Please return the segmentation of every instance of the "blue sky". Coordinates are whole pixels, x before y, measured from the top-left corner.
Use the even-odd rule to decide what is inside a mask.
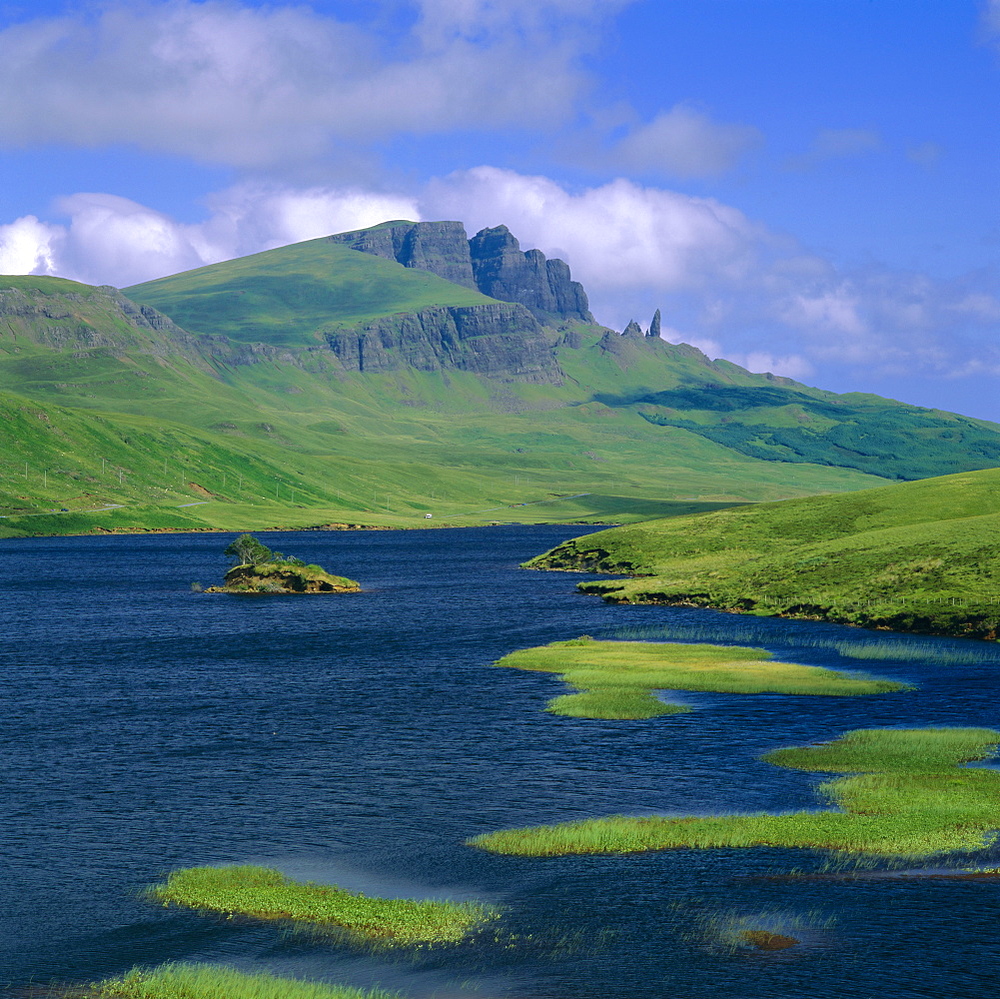
[[[662,307],[666,337],[695,343],[708,353],[838,391],[862,390],[1000,421],[1000,182],[1000,0],[349,0],[300,4],[199,0],[71,2],[0,3],[0,273],[47,273],[120,286],[270,247],[394,218],[460,218],[470,230],[506,222],[527,246],[564,257],[586,285],[598,320],[619,328]]]

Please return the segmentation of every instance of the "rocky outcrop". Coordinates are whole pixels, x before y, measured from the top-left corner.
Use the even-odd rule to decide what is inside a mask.
[[[661,338],[661,311],[658,307],[655,312],[649,328],[646,335],[655,338]]]
[[[504,301],[520,302],[542,320],[571,319],[593,322],[586,294],[579,283],[571,280],[569,266],[560,259],[548,260],[540,250],[521,251],[518,241],[505,225],[481,230],[470,242],[472,265],[477,287],[482,293]]]
[[[454,221],[424,222],[394,221],[374,228],[333,235],[330,240],[356,250],[394,260],[408,267],[422,269],[501,301],[521,303],[543,322],[570,320],[593,321],[582,285],[572,280],[568,265],[560,259],[548,260],[540,250],[521,251],[518,241],[505,226],[483,229],[470,240],[462,224]]]
[[[413,223],[406,220],[384,224],[372,229],[339,234],[329,237],[331,241],[359,251],[395,260],[405,266],[429,271],[451,282],[476,290],[468,238],[463,225],[459,222],[451,221]]]
[[[537,320],[526,308],[514,303],[497,302],[478,306],[458,307],[438,307],[376,319],[347,329],[326,332],[326,338],[330,348],[348,371],[379,372],[413,368],[424,371],[457,369],[504,380],[540,383],[559,383],[561,374],[550,344]]]

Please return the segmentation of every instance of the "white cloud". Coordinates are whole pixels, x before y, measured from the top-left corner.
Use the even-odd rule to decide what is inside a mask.
[[[211,215],[200,224],[182,224],[157,211],[124,198],[106,194],[78,194],[59,200],[58,209],[70,219],[68,225],[44,223],[29,215],[0,228],[0,273],[20,274],[29,273],[52,274],[94,284],[109,284],[122,287],[211,263],[341,231],[367,227],[392,218],[421,218],[413,199],[356,190],[289,189],[267,185],[244,184],[210,198]]]
[[[56,244],[61,234],[59,229],[39,221],[35,216],[28,215],[0,227],[0,273],[16,275],[34,273],[53,273],[56,266]]]
[[[802,356],[796,354],[781,356],[777,356],[764,351],[754,351],[744,355],[737,354],[728,357],[728,359],[752,372],[759,373],[769,373],[799,380],[815,375],[816,370],[815,366]]]
[[[669,111],[661,113],[652,121],[631,131],[610,152],[610,162],[641,172],[655,171],[682,177],[703,177],[719,175],[732,168],[744,153],[761,144],[763,138],[758,129],[749,126],[714,122],[706,115],[684,105],[677,105]]]
[[[667,291],[702,286],[717,280],[731,280],[752,270],[756,245],[767,240],[767,234],[736,209],[709,198],[699,198],[660,189],[644,187],[623,178],[573,194],[549,178],[525,175],[484,165],[430,183],[421,200],[426,217],[451,217],[463,219],[473,229],[505,223],[526,246],[538,247],[551,255],[565,255],[576,276],[592,289],[657,286]]]
[[[421,0],[417,25],[394,51],[388,51],[379,31],[320,14],[305,6],[249,6],[230,0],[141,0],[126,4],[107,1],[68,16],[32,20],[0,30],[0,135],[7,146],[53,143],[93,146],[116,143],[255,169],[310,162],[342,144],[367,143],[400,134],[426,135],[454,129],[552,126],[569,119],[586,82],[579,55],[600,36],[595,27],[628,0]]]
[[[470,230],[506,223],[523,244],[566,259],[587,290],[597,319],[620,329],[634,316],[645,321],[661,306],[667,339],[692,343],[714,357],[725,356],[744,366],[799,378],[836,368],[867,377],[879,372],[949,374],[982,372],[986,352],[977,342],[994,342],[1000,319],[999,279],[993,272],[974,273],[946,283],[922,274],[871,268],[845,271],[774,234],[726,204],[620,180],[573,192],[548,179],[485,166],[437,179],[415,197],[352,188],[296,188],[248,182],[213,195],[205,221],[186,225],[143,205],[107,194],[76,194],[59,203],[69,222],[62,224],[26,216],[0,228],[0,271],[57,274],[90,283],[122,286],[284,244],[397,219],[462,219]]]

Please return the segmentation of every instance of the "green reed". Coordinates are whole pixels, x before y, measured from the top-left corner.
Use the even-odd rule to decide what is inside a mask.
[[[617,853],[676,848],[800,847],[889,856],[921,857],[982,848],[1000,827],[1000,772],[991,769],[959,767],[960,763],[988,758],[1000,740],[1000,732],[989,729],[961,728],[852,730],[833,743],[774,751],[763,758],[777,765],[803,770],[853,774],[820,785],[819,792],[839,810],[766,814],[734,814],[715,816],[618,816],[494,832],[473,838],[467,843],[493,852],[530,856],[551,856],[580,853]]]
[[[306,924],[313,928],[345,933],[351,938],[403,946],[422,943],[457,943],[477,926],[497,915],[496,909],[477,903],[428,900],[374,898],[349,892],[336,886],[293,881],[276,870],[258,866],[236,866],[187,868],[171,873],[165,882],[148,888],[148,895],[165,905],[176,904],[203,911],[237,914],[267,920],[288,920]]]

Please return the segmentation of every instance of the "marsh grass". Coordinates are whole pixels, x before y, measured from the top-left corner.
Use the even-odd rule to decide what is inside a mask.
[[[244,974],[229,968],[200,964],[171,963],[152,969],[135,968],[121,977],[106,980],[83,989],[65,994],[65,999],[399,999],[398,994],[377,989],[365,990],[277,977],[267,973]]]
[[[862,660],[935,663],[943,665],[1000,664],[1000,648],[965,639],[961,645],[941,644],[950,640],[932,641],[883,637],[840,639],[811,636],[804,631],[794,631],[785,638],[786,644],[799,648],[814,648],[834,651],[847,658]],[[616,628],[613,637],[622,640],[710,642],[727,641],[752,642],[775,642],[774,628],[756,627],[751,623],[727,623],[724,629],[703,624],[682,624],[659,626]]]
[[[777,910],[762,910],[750,913],[733,909],[694,916],[691,928],[683,937],[712,951],[733,954],[743,951],[779,951],[804,943],[836,924],[833,918],[814,911],[798,914]]]
[[[1000,826],[1000,771],[984,768],[964,768],[958,764],[989,757],[1000,740],[1000,731],[974,728],[858,729],[831,743],[774,751],[763,758],[776,765],[809,771],[853,774],[819,785],[818,792],[840,810],[770,814],[738,814],[718,816],[646,817],[617,816],[484,834],[467,841],[471,845],[499,853],[531,856],[551,856],[580,853],[620,853],[671,848],[782,847],[823,849],[892,857],[921,857],[983,848]]]
[[[171,873],[165,882],[148,888],[149,896],[165,905],[176,904],[203,911],[242,915],[265,920],[286,920],[304,924],[312,930],[327,930],[358,941],[377,942],[392,946],[458,942],[476,927],[497,915],[496,910],[484,904],[426,900],[373,898],[349,892],[336,886],[292,881],[276,870],[258,866],[188,867]]]
[[[514,652],[499,660],[496,665],[521,669],[561,673],[562,679],[580,692],[550,699],[546,710],[556,714],[599,719],[640,719],[691,710],[683,705],[665,703],[653,695],[653,690],[680,690],[750,694],[757,693],[844,696],[884,693],[908,689],[905,684],[821,668],[777,661],[764,649],[725,646],[595,640],[587,636]]]

